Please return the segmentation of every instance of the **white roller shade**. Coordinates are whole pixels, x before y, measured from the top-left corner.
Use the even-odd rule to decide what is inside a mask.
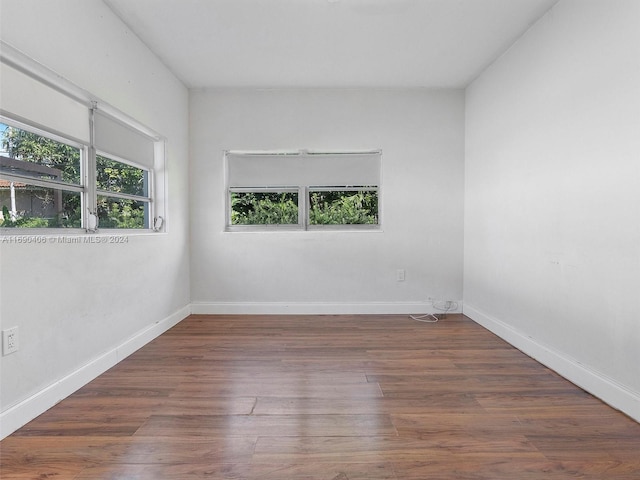
[[[150,169],[154,167],[154,140],[129,126],[123,124],[105,115],[96,110],[94,117],[95,146],[97,150],[135,163]]]
[[[75,100],[55,89],[3,63],[0,63],[0,109],[6,114],[19,120],[27,121],[45,129],[79,141],[83,143],[89,143],[90,135],[89,110],[87,105]]]
[[[378,186],[380,181],[380,152],[340,153],[326,153],[270,154],[226,152],[228,187],[275,187],[298,186]]]

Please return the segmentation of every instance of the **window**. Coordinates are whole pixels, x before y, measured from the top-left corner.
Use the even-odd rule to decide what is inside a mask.
[[[0,227],[9,228],[24,228],[71,227],[80,228],[82,223],[83,183],[82,160],[86,155],[86,149],[82,146],[51,136],[46,136],[40,132],[29,131],[4,123],[0,123],[0,201],[2,212],[0,216]]]
[[[378,225],[378,196],[377,187],[360,187],[342,188],[338,187],[328,188],[315,188],[309,189],[309,225]]]
[[[148,228],[150,204],[149,191],[149,171],[122,162],[98,155],[96,159],[97,216],[100,228]]]
[[[379,227],[379,192],[381,155],[380,151],[323,153],[302,151],[298,152],[227,152],[225,156],[227,185],[227,230],[284,229],[374,229]]]
[[[231,209],[231,225],[299,225],[298,191],[276,190],[255,190],[232,189],[230,193]]]
[[[0,93],[0,229],[50,228],[103,229],[151,229],[162,224],[164,205],[154,201],[155,196],[164,192],[164,141],[153,132],[105,104],[95,101],[93,97],[7,47],[0,64],[3,87]]]
[[[99,228],[116,228],[139,229],[151,228],[152,208],[152,193],[150,187],[153,183],[153,170],[155,155],[153,142],[146,136],[134,130],[115,119],[99,111],[95,111],[93,117],[95,133],[96,161],[96,212]]]
[[[1,207],[0,228],[80,228],[86,224],[89,212],[95,212],[100,229],[150,229],[151,208],[150,183],[152,172],[148,169],[102,154],[95,155],[95,189],[89,189],[85,180],[88,167],[88,146],[81,145],[29,126],[15,126],[19,123],[0,117],[0,201]],[[89,191],[95,195],[95,208],[89,208],[92,203]]]

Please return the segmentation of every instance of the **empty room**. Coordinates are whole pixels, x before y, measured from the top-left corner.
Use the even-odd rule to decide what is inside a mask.
[[[294,479],[299,480],[458,479],[640,479],[640,0],[0,0],[0,478],[5,479]]]

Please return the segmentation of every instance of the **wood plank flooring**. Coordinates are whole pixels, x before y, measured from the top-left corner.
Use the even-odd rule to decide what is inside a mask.
[[[396,479],[417,480],[640,479],[640,425],[545,368],[462,315],[451,315],[435,324],[420,323],[403,316],[198,316],[190,317],[0,443],[0,477],[4,479],[157,479],[365,480]]]

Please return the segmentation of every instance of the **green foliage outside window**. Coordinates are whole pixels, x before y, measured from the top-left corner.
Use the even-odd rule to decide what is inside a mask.
[[[30,132],[0,124],[0,128],[3,132],[2,137],[2,149],[7,152],[9,157],[23,161],[30,162],[52,168],[62,172],[62,181],[75,184],[81,184],[80,157],[79,149]]]
[[[378,225],[378,195],[376,190],[338,190],[322,191],[318,190],[309,192],[309,225]],[[298,225],[298,194],[294,192],[231,192],[231,225]]]
[[[10,205],[8,188],[3,196],[1,227],[8,228],[61,228],[70,227],[79,228],[81,224],[81,199],[78,193],[56,189],[36,186],[25,183],[19,183],[14,194],[29,199],[32,209],[18,212],[17,216],[12,216],[9,210]],[[81,177],[79,149],[30,132],[0,124],[2,132],[1,142],[2,150],[11,158],[50,168],[51,175],[40,172],[30,172],[25,168],[26,174],[35,178],[52,179],[73,184],[80,184]]]
[[[100,228],[109,228],[132,229],[145,227],[145,204],[142,202],[137,202],[127,199],[121,199],[110,197],[103,197],[99,196],[97,200],[97,212]]]
[[[144,170],[121,163],[102,156],[96,156],[97,184],[98,189],[112,192],[143,196],[147,196],[147,174]],[[105,196],[98,196],[97,203],[97,212],[100,228],[145,228],[145,216],[146,204],[129,199],[123,199]]]
[[[275,225],[298,224],[298,194],[294,192],[231,192],[231,225]]]
[[[146,173],[144,170],[101,156],[96,156],[97,184],[98,189],[118,193],[123,193],[142,196],[147,196]]]
[[[62,197],[63,211],[53,216],[42,216],[23,214],[14,219],[11,218],[11,214],[7,205],[2,205],[2,218],[0,218],[0,227],[7,228],[81,228],[80,195],[72,192],[66,192],[62,191]],[[25,194],[30,195],[44,205],[52,201],[52,191],[54,195],[61,192],[57,190],[46,189],[30,186],[28,186],[20,190]]]
[[[313,191],[309,194],[310,199],[309,221],[310,225],[352,225],[363,224],[374,225],[378,224],[378,196],[376,191],[341,191]]]

